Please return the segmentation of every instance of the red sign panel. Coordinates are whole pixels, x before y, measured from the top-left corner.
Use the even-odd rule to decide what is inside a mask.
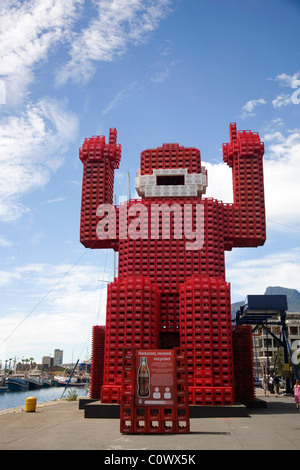
[[[174,356],[173,350],[136,350],[136,383],[135,406],[142,406],[148,405],[155,406],[173,406],[175,402],[175,390],[174,375],[175,371]]]

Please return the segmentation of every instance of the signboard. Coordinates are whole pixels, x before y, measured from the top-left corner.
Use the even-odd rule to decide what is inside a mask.
[[[175,374],[174,350],[136,350],[136,382],[135,405],[140,406],[150,405],[153,406],[173,406],[175,402],[175,384],[174,380]]]

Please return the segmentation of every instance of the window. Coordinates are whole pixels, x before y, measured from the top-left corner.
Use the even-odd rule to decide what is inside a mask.
[[[184,185],[185,183],[184,175],[160,175],[158,176],[157,177],[157,186],[166,185]]]

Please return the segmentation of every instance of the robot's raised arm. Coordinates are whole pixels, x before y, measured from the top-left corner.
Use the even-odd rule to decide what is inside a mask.
[[[264,244],[266,237],[265,212],[263,170],[263,163],[264,145],[261,141],[258,133],[247,131],[237,131],[236,124],[232,123],[229,127],[230,137],[230,143],[223,144],[223,160],[232,168],[233,182],[233,194],[234,200],[232,208],[231,227],[228,227],[232,244],[232,246],[249,247],[256,247]]]
[[[109,131],[109,142],[106,144],[104,136],[94,136],[85,140],[82,147],[79,150],[79,157],[84,166],[83,173],[81,209],[80,238],[81,243],[86,247],[93,248],[105,248],[110,247],[116,249],[117,245],[117,240],[110,239],[102,240],[97,236],[97,227],[99,219],[99,207],[105,204],[112,207],[113,201],[114,170],[118,168],[121,156],[121,145],[117,143],[117,132],[114,128]]]

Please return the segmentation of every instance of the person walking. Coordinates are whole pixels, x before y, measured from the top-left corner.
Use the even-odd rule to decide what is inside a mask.
[[[279,397],[279,387],[280,381],[278,376],[276,372],[274,372],[273,381],[273,383],[275,391],[276,397]]]
[[[264,391],[264,396],[267,397],[269,396],[269,381],[265,374],[264,373],[262,380],[262,387]]]
[[[294,391],[294,399],[296,403],[296,407],[297,411],[299,411],[300,395],[300,380],[296,379],[296,383],[295,383],[293,391]]]
[[[270,376],[268,376],[269,380],[269,391],[272,395],[274,393],[274,389],[273,378]]]

